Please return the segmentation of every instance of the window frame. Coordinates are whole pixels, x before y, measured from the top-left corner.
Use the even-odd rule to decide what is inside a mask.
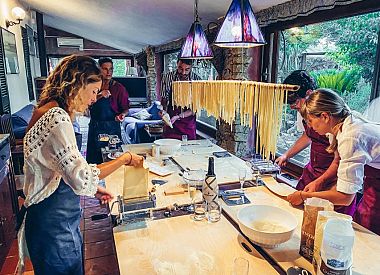
[[[279,46],[280,32],[286,29],[324,22],[334,20],[360,15],[380,11],[380,1],[376,0],[368,0],[342,6],[338,6],[332,9],[328,10],[317,11],[306,17],[298,17],[294,19],[275,23],[263,28],[266,39],[269,43],[262,48],[263,56],[261,76],[262,81],[277,82],[277,64],[279,57]],[[380,31],[379,31],[377,48],[375,60],[373,83],[370,101],[379,96],[380,96]],[[302,172],[302,165],[297,161],[290,159],[287,166],[285,168],[300,176]],[[278,153],[276,157],[280,156]]]

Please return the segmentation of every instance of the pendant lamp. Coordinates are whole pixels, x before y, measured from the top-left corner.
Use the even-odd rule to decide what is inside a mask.
[[[205,34],[201,25],[199,21],[198,12],[198,0],[195,0],[194,7],[195,19],[193,24],[192,24],[188,34],[187,33],[186,39],[181,49],[180,58],[183,59],[208,59],[213,58],[213,54],[211,49],[209,45]]]
[[[258,25],[251,6],[249,0],[233,0],[230,6],[214,42],[214,44],[220,47],[238,47],[245,48],[265,45],[266,43]]]

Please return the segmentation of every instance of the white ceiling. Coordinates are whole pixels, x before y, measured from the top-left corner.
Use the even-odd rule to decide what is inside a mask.
[[[136,53],[149,45],[160,45],[184,37],[187,33],[193,20],[193,10],[194,2],[190,0],[20,0],[25,7],[42,12],[44,16],[44,24],[59,29],[72,33],[97,42],[131,53]],[[209,22],[214,21],[225,15],[232,0],[199,0],[198,9],[202,25],[206,26]],[[250,0],[254,12],[285,2],[290,0]]]

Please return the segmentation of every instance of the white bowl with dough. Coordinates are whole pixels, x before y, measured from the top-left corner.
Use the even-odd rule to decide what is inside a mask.
[[[298,224],[296,217],[291,213],[278,207],[267,205],[251,205],[241,209],[237,216],[240,229],[248,238],[258,245],[266,247],[274,247],[289,240],[292,236]]]
[[[182,142],[180,140],[174,139],[160,139],[155,141],[154,140],[154,144],[158,145],[160,150],[160,153],[164,155],[172,155],[176,153],[181,147]]]

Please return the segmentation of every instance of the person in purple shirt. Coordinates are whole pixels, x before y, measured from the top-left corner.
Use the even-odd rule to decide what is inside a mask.
[[[121,141],[121,130],[120,123],[128,113],[129,107],[129,96],[124,86],[118,82],[112,79],[113,73],[113,62],[111,58],[106,57],[104,58],[100,58],[98,62],[101,68],[102,80],[101,90],[98,95],[97,100],[89,109],[91,118],[89,125],[87,148],[87,153],[86,158],[89,163],[94,163],[99,164],[103,162],[100,149],[101,149],[102,145],[99,141],[99,134],[117,135]]]

